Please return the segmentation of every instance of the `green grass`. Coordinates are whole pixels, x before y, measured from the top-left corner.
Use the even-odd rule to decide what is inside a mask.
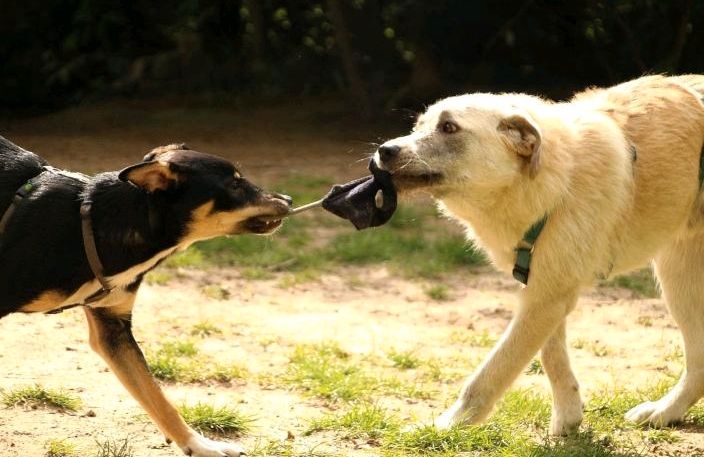
[[[547,433],[550,414],[550,397],[525,390],[509,390],[486,425],[455,427],[448,430],[439,430],[431,426],[421,426],[405,431],[406,421],[378,405],[367,403],[352,403],[345,409],[329,413],[311,421],[305,433],[309,435],[324,431],[333,432],[343,440],[362,440],[380,448],[380,455],[388,457],[426,456],[443,457],[458,456],[517,457],[637,457],[650,455],[651,447],[677,441],[677,436],[669,429],[642,429],[625,423],[623,415],[628,409],[647,398],[655,398],[670,386],[671,382],[663,382],[634,392],[615,390],[599,392],[589,399],[585,422],[580,431],[567,437],[550,437]]]
[[[469,345],[473,347],[490,348],[494,346],[498,340],[496,336],[485,330],[481,332],[476,332],[469,330],[455,330],[450,333],[449,339],[450,343],[455,344]]]
[[[198,403],[192,406],[182,405],[178,409],[186,423],[199,432],[210,435],[241,435],[247,433],[250,429],[254,418],[244,415],[236,410],[225,406],[221,407],[215,407],[211,405],[202,403]]]
[[[207,297],[216,300],[227,300],[231,294],[228,289],[218,284],[209,284],[202,287],[201,292]]]
[[[199,354],[199,351],[194,342],[189,340],[183,341],[172,341],[164,343],[161,348],[160,351],[166,354],[183,357],[193,357]]]
[[[165,343],[155,351],[148,351],[146,355],[147,364],[152,374],[158,379],[176,382],[189,381],[193,381],[198,372],[203,372],[202,363],[192,360],[199,352],[193,341],[173,341]]]
[[[431,426],[421,426],[407,430],[408,420],[375,403],[362,401],[349,403],[310,421],[303,435],[313,435],[323,431],[335,434],[339,442],[365,442],[380,449],[379,454],[386,457],[400,457],[421,456],[446,457],[463,455],[489,457],[553,457],[646,457],[661,446],[676,442],[680,439],[675,430],[643,428],[626,422],[623,416],[627,411],[641,402],[660,398],[676,382],[671,379],[665,379],[638,390],[608,389],[595,392],[586,399],[585,420],[579,431],[567,437],[549,437],[550,395],[537,393],[531,390],[512,390],[505,395],[485,425],[456,427],[447,430],[439,430]],[[704,425],[704,406],[694,406],[688,420],[696,426]]]
[[[77,397],[64,390],[49,389],[44,387],[39,384],[32,386],[16,388],[8,391],[3,391],[0,395],[0,399],[4,405],[9,407],[18,406],[28,406],[33,408],[44,407],[53,408],[64,411],[77,411],[81,405],[81,400]]]
[[[104,441],[97,441],[96,443],[98,448],[95,457],[135,457],[135,453],[129,442],[129,437],[121,440],[113,440],[109,439]]]
[[[533,359],[529,365],[526,371],[526,374],[533,375],[540,375],[545,373],[544,369],[540,360],[538,359]]]
[[[413,369],[418,367],[422,364],[422,360],[415,355],[412,351],[398,352],[394,351],[390,351],[387,356],[392,363],[394,367],[402,369]]]
[[[206,355],[202,355],[192,340],[166,342],[156,349],[146,352],[147,365],[154,377],[164,381],[193,383],[210,381],[223,382],[229,382],[235,379],[245,379],[248,375],[247,370],[236,365],[225,365],[214,363],[211,358]],[[193,331],[197,334],[211,328],[207,326],[200,326]]]
[[[224,365],[218,364],[211,368],[206,377],[208,379],[224,383],[239,379],[240,380],[246,379],[249,375],[249,373],[247,369],[238,365]]]
[[[425,289],[425,294],[430,298],[437,301],[445,301],[450,299],[450,291],[449,287],[443,284],[437,284],[432,286]]]
[[[338,400],[349,401],[367,397],[372,393],[377,382],[373,377],[362,373],[357,365],[346,362],[350,356],[333,343],[326,343],[316,346],[297,346],[291,357],[289,370],[285,377],[286,381],[299,387],[311,395],[334,401]]]
[[[433,207],[426,203],[422,205],[407,204],[400,206],[391,220],[385,226],[357,232],[349,223],[321,210],[287,219],[283,227],[274,236],[266,237],[248,235],[217,238],[197,243],[187,250],[169,257],[164,263],[164,268],[206,268],[212,266],[238,267],[246,279],[270,279],[275,272],[289,272],[296,275],[288,285],[317,279],[328,268],[343,265],[361,265],[385,264],[396,273],[412,277],[436,278],[451,272],[466,270],[486,263],[484,256],[467,244],[459,229],[453,229],[448,222],[439,220]],[[293,175],[271,188],[284,189],[301,203],[317,199],[329,189],[332,179]],[[147,279],[156,284],[168,282],[171,277],[158,269]],[[443,300],[449,291],[438,289],[429,293],[434,299]]]
[[[372,371],[370,366],[358,358],[354,358],[339,348],[335,343],[328,342],[317,345],[301,345],[296,347],[290,358],[289,368],[281,380],[286,384],[294,386],[310,395],[334,402],[368,401],[372,395],[391,395],[403,398],[427,399],[433,395],[422,383],[405,381],[396,377],[384,377],[381,373]]]
[[[221,329],[217,326],[208,321],[202,321],[193,325],[190,334],[193,336],[197,336],[203,338],[215,335],[219,335],[223,333]]]
[[[174,273],[164,268],[151,271],[145,275],[144,279],[147,284],[154,285],[167,285],[175,277]]]
[[[337,453],[333,454],[317,450],[315,447],[304,449],[297,448],[293,441],[268,440],[264,442],[258,442],[253,449],[249,450],[247,455],[253,457],[343,457],[343,455]]]
[[[384,435],[391,430],[398,430],[400,426],[399,420],[380,407],[372,404],[364,403],[353,405],[349,410],[339,415],[333,414],[329,414],[321,418],[312,420],[304,434],[309,435],[319,431],[326,430],[341,431],[344,438],[360,439],[361,438],[371,440],[377,439]]]
[[[653,276],[653,272],[649,269],[643,269],[626,275],[618,276],[610,280],[601,282],[601,286],[626,288],[632,291],[637,297],[652,298],[656,298],[660,296],[657,284]]]
[[[76,446],[69,441],[65,440],[52,439],[47,442],[45,446],[46,448],[46,452],[45,457],[70,457],[76,455]]]

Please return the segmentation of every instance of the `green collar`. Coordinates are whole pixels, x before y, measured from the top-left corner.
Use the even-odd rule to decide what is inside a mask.
[[[520,282],[527,285],[530,271],[530,267],[534,245],[544,227],[547,220],[547,214],[544,217],[535,223],[525,232],[521,242],[515,250],[516,252],[516,261],[513,270],[513,277]]]

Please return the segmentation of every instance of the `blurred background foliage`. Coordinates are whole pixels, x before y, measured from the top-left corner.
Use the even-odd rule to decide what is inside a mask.
[[[177,0],[156,2],[147,0],[0,0],[0,109],[14,114],[55,109],[87,101],[116,97],[208,95],[216,99],[224,93],[266,99],[334,93],[344,94],[368,119],[390,108],[416,106],[443,95],[477,89],[534,91],[560,98],[585,85],[610,84],[649,72],[704,72],[704,0],[501,0]]]

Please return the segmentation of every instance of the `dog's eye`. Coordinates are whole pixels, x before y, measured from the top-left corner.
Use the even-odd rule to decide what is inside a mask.
[[[454,123],[449,121],[444,121],[440,126],[440,128],[443,133],[450,134],[455,133],[459,130],[459,126],[458,125]]]

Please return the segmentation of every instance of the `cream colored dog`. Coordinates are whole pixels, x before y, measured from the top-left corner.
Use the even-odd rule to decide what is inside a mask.
[[[539,350],[553,391],[552,434],[563,434],[577,427],[582,419],[582,403],[565,345],[565,317],[575,306],[580,288],[598,279],[630,270],[652,260],[671,313],[683,332],[687,366],[678,384],[663,398],[634,407],[625,417],[635,422],[665,425],[682,420],[689,407],[704,394],[704,200],[699,178],[704,132],[704,75],[674,77],[648,76],[607,89],[587,90],[565,104],[521,94],[470,94],[440,100],[419,117],[411,134],[388,141],[379,148],[374,159],[380,167],[389,170],[399,191],[425,189],[436,199],[441,210],[466,226],[468,235],[484,248],[497,268],[510,272],[516,261],[516,251],[529,227],[547,215],[546,222],[534,245],[527,284],[519,293],[520,307],[503,337],[474,375],[465,384],[457,401],[435,421],[442,429],[459,423],[476,423],[487,417],[496,401]]]

